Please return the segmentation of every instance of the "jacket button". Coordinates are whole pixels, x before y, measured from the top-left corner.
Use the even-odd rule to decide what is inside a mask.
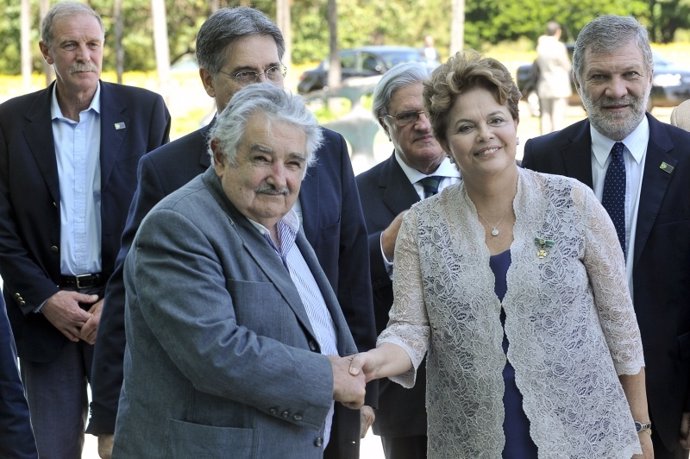
[[[52,206],[55,208],[57,208],[57,204],[54,200],[52,203]]]
[[[300,414],[296,414],[294,415],[293,416],[293,420],[298,422],[303,420],[303,416]]]
[[[277,409],[273,407],[269,409],[269,414],[273,415],[273,416],[277,415]]]
[[[53,244],[50,248],[51,251],[54,252],[58,252],[59,250],[58,246],[54,245]]]
[[[281,416],[286,419],[289,418],[290,414],[289,411],[286,410],[281,413]]]
[[[321,437],[317,437],[314,441],[314,446],[318,447],[322,447],[323,445],[323,438]]]
[[[317,343],[313,340],[309,340],[308,346],[309,344],[309,348],[312,352],[316,352],[318,349]]]

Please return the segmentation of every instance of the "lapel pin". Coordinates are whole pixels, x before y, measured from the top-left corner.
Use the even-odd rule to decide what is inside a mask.
[[[116,122],[115,124],[114,122],[114,127],[116,130],[120,130],[125,129],[126,125],[125,126],[125,122]]]
[[[675,167],[665,162],[662,162],[660,165],[660,169],[665,172],[669,174],[670,174],[673,172],[674,168]]]

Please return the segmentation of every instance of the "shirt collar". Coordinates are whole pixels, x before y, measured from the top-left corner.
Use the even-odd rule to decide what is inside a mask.
[[[63,115],[59,106],[57,99],[57,83],[53,87],[51,98],[51,120],[60,119],[66,119]],[[93,110],[100,115],[100,80],[97,84],[96,90],[89,106],[85,111]]]
[[[286,242],[289,242],[291,246],[299,232],[300,224],[299,218],[293,206],[289,211],[289,212],[280,219],[277,224],[278,228],[278,233],[281,237],[281,246],[287,247]],[[253,220],[248,219],[251,224],[265,237],[271,242],[270,230],[263,225]],[[283,240],[287,236],[289,240]]]
[[[446,156],[437,169],[430,174],[425,174],[407,165],[402,158],[396,149],[394,153],[396,160],[402,169],[409,181],[413,184],[426,177],[431,175],[454,178],[460,178],[460,173],[456,166],[451,162],[449,157]]]
[[[642,122],[625,138],[621,141],[632,156],[636,163],[640,164],[645,155],[649,139],[649,122],[645,115]],[[590,130],[592,141],[592,151],[595,159],[600,167],[605,167],[606,162],[613,146],[616,142],[597,131],[590,123]]]

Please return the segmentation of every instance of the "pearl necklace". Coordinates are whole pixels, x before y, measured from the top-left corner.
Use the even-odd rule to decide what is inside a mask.
[[[502,218],[494,225],[489,224],[477,211],[477,214],[480,220],[485,224],[490,227],[491,227],[491,229],[490,233],[492,237],[497,237],[501,234],[500,233],[499,227],[505,218],[505,213]]]

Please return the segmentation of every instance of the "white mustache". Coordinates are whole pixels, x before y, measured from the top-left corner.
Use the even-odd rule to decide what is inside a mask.
[[[74,65],[70,67],[70,73],[89,72],[97,72],[98,70],[96,66],[92,64],[74,64]]]
[[[261,186],[256,190],[256,194],[280,195],[284,195],[285,196],[289,194],[288,188],[277,189],[277,188],[269,184],[265,184]]]

